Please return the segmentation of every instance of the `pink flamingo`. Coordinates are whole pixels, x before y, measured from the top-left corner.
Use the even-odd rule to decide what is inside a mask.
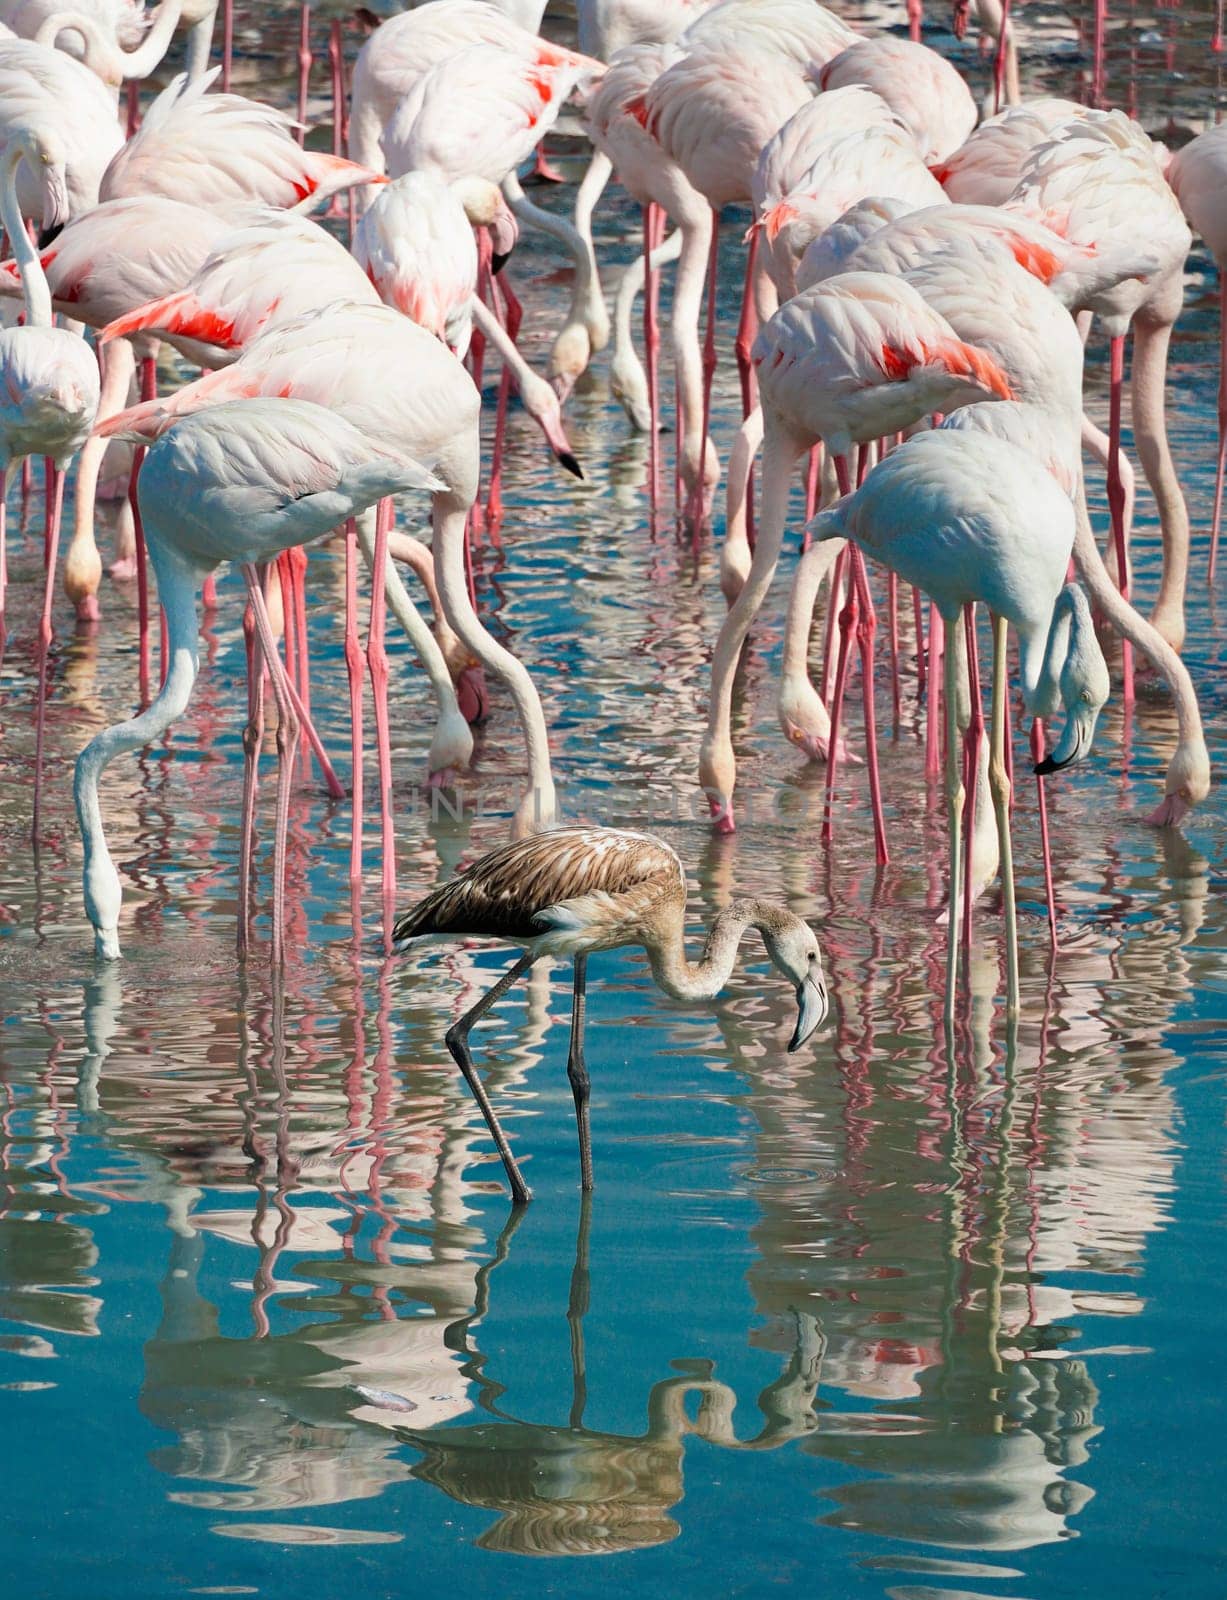
[[[39,833],[47,655],[52,635],[51,617],[66,465],[87,439],[99,402],[99,372],[93,353],[78,335],[54,327],[51,298],[35,252],[27,236],[17,197],[16,172],[24,161],[34,172],[59,166],[55,134],[35,124],[26,129],[9,128],[7,143],[0,161],[0,217],[11,240],[22,282],[26,325],[0,331],[0,638],[3,634],[6,584],[5,507],[8,473],[13,461],[36,454],[48,458],[48,521],[45,552],[46,575],[39,629],[39,676],[33,828],[36,841]],[[54,226],[60,217],[44,213],[45,221]]]
[[[124,82],[144,79],[154,72],[168,50],[175,31],[186,20],[185,11],[197,8],[181,6],[180,0],[162,0],[150,21],[143,7],[128,0],[101,0],[20,0],[3,8],[4,19],[18,35],[55,48],[67,37],[69,51],[111,88],[117,91]],[[208,0],[210,31],[215,0]]]
[[[472,605],[465,569],[465,526],[476,493],[480,462],[479,397],[463,365],[438,341],[391,308],[378,304],[330,305],[326,315],[308,314],[254,342],[228,369],[204,377],[167,398],[120,415],[104,425],[104,432],[126,431],[155,436],[176,415],[224,398],[285,394],[330,405],[371,438],[427,464],[448,487],[433,495],[434,559],[441,603],[447,620],[474,663],[486,667],[507,685],[525,730],[529,784],[512,821],[515,833],[525,834],[554,820],[556,805],[545,720],[538,694],[524,665],[485,630]],[[426,642],[415,637],[414,644],[421,654]],[[377,663],[376,672],[383,678],[387,667]]]
[[[211,367],[226,365],[252,339],[304,313],[337,301],[378,303],[378,296],[359,264],[332,235],[308,218],[266,208],[254,208],[243,223],[218,238],[206,259],[183,288],[119,316],[99,330],[99,343],[151,332],[175,346],[190,362]]]
[[[274,961],[282,961],[285,917],[285,857],[291,775],[300,726],[299,707],[280,660],[265,601],[260,569],[282,551],[323,538],[340,522],[387,495],[417,488],[437,489],[438,481],[408,456],[390,454],[341,417],[299,400],[261,398],[234,402],[182,420],[148,451],[139,483],[142,517],[168,625],[168,669],[160,692],[146,711],[95,736],[77,759],[74,794],[84,848],[83,888],[98,956],[118,959],[122,884],[107,847],[98,792],[99,777],[112,759],[160,737],[184,711],[198,670],[197,592],[204,577],[224,560],[241,563],[255,618],[259,644],[278,705],[279,774],[276,821],[272,941]],[[253,706],[247,746],[249,765],[254,764],[262,728],[262,670],[253,673]],[[240,897],[240,942],[245,934],[248,907]]]
[[[1167,165],[1166,177],[1190,225],[1202,236],[1215,260],[1219,275],[1220,319],[1220,368],[1217,405],[1219,435],[1208,576],[1214,582],[1222,509],[1225,465],[1227,461],[1227,203],[1227,127],[1210,127],[1175,154]]]
[[[518,387],[524,407],[540,428],[557,460],[576,477],[583,476],[563,426],[559,399],[554,389],[534,372],[496,318],[478,298],[478,252],[466,212],[452,186],[426,168],[393,179],[380,191],[361,219],[354,237],[354,255],[382,299],[433,333],[460,357],[467,353],[473,322],[496,348]]]
[[[95,328],[188,282],[219,238],[232,231],[232,224],[214,212],[171,199],[155,196],[105,202],[71,220],[38,256],[57,313]],[[81,450],[74,491],[74,525],[63,563],[63,586],[81,620],[96,621],[102,565],[95,537],[95,498],[106,441],[92,436]],[[138,347],[141,359],[152,358],[157,342],[144,339],[116,341],[101,351],[102,387],[97,415],[104,420],[127,403]],[[16,261],[0,262],[0,295],[20,294],[21,275]],[[122,536],[115,572],[126,572],[133,563],[133,551],[122,542]]]
[[[1018,947],[1009,813],[1010,783],[1006,762],[1008,625],[1019,635],[1024,703],[1036,714],[1048,715],[1063,704],[1067,718],[1055,751],[1036,768],[1045,773],[1067,766],[1089,754],[1099,712],[1109,693],[1108,675],[1084,596],[1065,581],[1075,536],[1071,501],[1030,452],[982,433],[941,430],[911,438],[871,471],[860,488],[817,516],[812,526],[816,540],[846,539],[923,591],[937,604],[952,638],[960,613],[967,607],[969,640],[975,604],[985,603],[993,619],[993,683],[989,783],[997,823],[1005,918],[1007,1014],[1016,1015],[1019,1003]],[[961,904],[963,784],[958,761],[958,655],[952,647],[945,652],[946,782],[950,835],[949,906]],[[952,1024],[959,942],[955,915],[950,916],[945,1018]]]
[[[608,159],[624,187],[644,210],[644,247],[650,257],[657,207],[678,225],[680,252],[672,300],[671,331],[675,369],[680,470],[688,497],[699,499],[706,517],[720,469],[713,445],[702,433],[703,380],[697,332],[704,276],[712,232],[712,212],[706,201],[643,124],[643,96],[679,53],[670,44],[633,44],[619,52],[587,99],[586,120],[596,148]],[[657,363],[659,346],[653,285],[649,284],[645,301],[645,338],[649,364],[648,395],[653,507],[659,494],[657,463],[659,418]]]
[[[62,223],[96,205],[105,168],[122,143],[114,98],[95,74],[63,53],[24,39],[0,40],[0,151],[12,131],[38,126],[56,141],[56,160],[35,168],[28,165],[17,173],[17,197],[22,215],[38,222],[51,209]]]
[[[1031,100],[1024,105],[1012,106],[984,122],[956,149],[931,168],[953,201],[987,205],[1002,205],[1014,190],[1031,149],[1045,142],[1054,129],[1082,113],[1083,108],[1072,100],[1050,97]]]
[[[350,155],[377,171],[385,170],[381,140],[386,127],[425,75],[457,53],[481,44],[502,49],[506,73],[598,72],[602,64],[541,38],[493,6],[476,0],[433,0],[431,5],[417,7],[388,20],[369,37],[358,57],[353,74]],[[550,366],[564,400],[595,349],[603,348],[610,328],[591,246],[569,222],[528,202],[509,168],[500,181],[518,218],[556,238],[573,259],[575,279],[568,318],[556,338]],[[442,139],[446,143],[446,112],[442,113]]]
[[[722,624],[714,655],[709,717],[700,752],[700,779],[718,829],[731,832],[736,766],[731,737],[732,683],[742,646],[774,576],[786,521],[789,481],[796,461],[821,439],[836,457],[846,457],[852,446],[897,432],[932,412],[1010,392],[1005,377],[986,355],[958,339],[951,327],[908,286],[884,275],[851,273],[810,289],[784,305],[761,330],[753,350],[764,415],[763,517],[747,581]],[[864,574],[854,560],[850,625],[857,621],[865,690],[866,730],[879,857],[886,860],[873,733],[872,609]],[[841,639],[842,670],[837,674],[836,718],[846,664],[850,627]],[[832,786],[837,746],[831,743],[828,787]]]
[[[1085,299],[1082,307],[1099,316],[1111,341],[1108,495],[1112,516],[1118,584],[1127,598],[1129,573],[1124,524],[1124,492],[1116,466],[1119,456],[1125,336],[1132,326],[1134,343],[1131,397],[1135,440],[1159,510],[1164,552],[1162,579],[1151,617],[1160,633],[1178,650],[1185,635],[1184,600],[1188,569],[1189,522],[1164,425],[1164,390],[1168,345],[1183,299],[1183,266],[1192,242],[1188,227],[1163,174],[1152,143],[1140,127],[1120,113],[1085,113],[1032,151],[1007,206],[1046,220],[1072,241],[1117,256],[1143,246],[1158,262],[1144,282],[1131,274]],[[1126,647],[1125,700],[1132,702],[1131,659]]]
[[[824,91],[860,84],[877,93],[902,120],[926,163],[939,162],[962,145],[976,125],[979,113],[963,77],[946,59],[924,45],[890,34],[856,41],[821,70],[820,83]]]
[[[711,209],[711,223],[707,293],[707,326],[703,349],[703,402],[699,439],[706,441],[709,432],[711,383],[715,368],[715,296],[720,212],[726,204],[749,200],[753,175],[762,146],[789,115],[810,98],[810,90],[800,69],[785,55],[753,47],[742,50],[702,46],[676,60],[654,80],[639,102],[630,105],[649,133]],[[737,343],[745,409],[750,409],[749,343],[753,284],[748,282]],[[706,471],[696,478],[687,509],[695,538],[707,518],[703,495],[708,481]],[[676,333],[695,351],[699,345],[697,299],[684,326],[674,314]],[[773,301],[764,298],[761,309],[768,314]]]
[[[97,193],[103,201],[128,196],[163,195],[227,213],[246,200],[286,210],[306,209],[353,185],[380,183],[379,172],[331,154],[303,149],[293,135],[293,120],[286,113],[238,95],[207,92],[217,77],[216,68],[191,83],[185,74],[174,78],[147,110],[140,128],[109,162]]]

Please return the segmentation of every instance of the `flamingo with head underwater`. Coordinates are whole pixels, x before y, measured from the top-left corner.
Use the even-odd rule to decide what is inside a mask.
[[[35,125],[18,130],[10,128],[0,168],[0,217],[11,240],[23,290],[25,326],[0,329],[0,640],[4,629],[6,574],[6,496],[8,472],[15,461],[39,454],[49,461],[48,495],[49,503],[44,594],[39,626],[39,674],[33,826],[36,839],[39,832],[47,659],[52,633],[51,616],[64,489],[64,473],[68,463],[88,438],[100,400],[99,365],[80,335],[55,327],[50,293],[36,253],[26,233],[17,198],[16,171],[23,162],[36,172],[48,169],[62,173],[62,152],[53,129]],[[51,227],[63,219],[54,211],[43,218]]]
[[[847,273],[809,289],[785,304],[761,329],[753,349],[764,419],[763,502],[761,523],[749,575],[721,627],[713,658],[709,714],[700,752],[700,776],[717,828],[732,831],[736,762],[731,739],[732,690],[742,646],[773,579],[783,541],[790,481],[796,462],[820,440],[843,462],[843,487],[847,488],[846,457],[853,444],[868,442],[908,427],[929,413],[1010,393],[1006,378],[991,358],[967,343],[906,284],[880,273]],[[863,568],[853,559],[855,610],[850,610],[839,651],[845,668],[852,626],[856,628],[863,666],[867,741],[879,860],[887,859],[873,736],[873,614]],[[833,784],[837,744],[831,743],[829,781]],[[837,675],[837,703],[843,679]]]
[[[1019,999],[1017,933],[1009,817],[1010,784],[1005,759],[1008,683],[1007,628],[1013,625],[1019,641],[1024,704],[1034,716],[1049,717],[1062,705],[1067,717],[1055,750],[1036,767],[1041,774],[1067,767],[1089,754],[1099,712],[1109,693],[1109,678],[1084,595],[1065,579],[1074,542],[1075,517],[1069,497],[1029,451],[980,431],[939,430],[910,438],[870,472],[859,489],[819,514],[810,525],[816,540],[847,539],[932,598],[950,629],[968,607],[968,631],[977,602],[988,606],[993,624],[993,679],[989,782],[997,822],[1006,932],[1007,1010],[1016,1015]],[[964,791],[958,756],[959,655],[950,647],[945,651],[946,779],[950,835],[950,907],[960,905],[961,837]],[[947,1017],[953,1014],[958,945],[957,916],[950,915]]]
[[[96,735],[78,757],[73,791],[84,848],[83,887],[98,956],[118,958],[122,883],[107,846],[98,789],[101,773],[115,757],[158,739],[184,712],[198,671],[197,595],[202,582],[223,560],[241,564],[278,710],[279,771],[274,852],[273,956],[279,962],[284,949],[286,840],[291,780],[300,727],[300,707],[280,659],[264,597],[261,569],[283,551],[321,539],[341,523],[386,496],[411,489],[439,489],[439,481],[403,452],[393,454],[337,414],[300,400],[255,398],[234,401],[182,419],[149,447],[139,480],[139,499],[147,542],[167,623],[167,673],[158,695],[145,711]],[[250,777],[262,730],[262,669],[253,670],[252,718],[245,744],[248,763],[245,808],[252,796]],[[245,942],[247,913],[244,851],[239,906],[240,945]]]

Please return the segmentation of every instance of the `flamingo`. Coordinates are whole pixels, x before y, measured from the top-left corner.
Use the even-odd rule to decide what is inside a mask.
[[[248,208],[239,225],[217,238],[209,254],[184,287],[116,317],[98,332],[102,346],[116,338],[152,333],[172,344],[191,362],[210,367],[224,366],[258,335],[335,301],[378,303],[378,295],[357,261],[331,234],[310,219],[265,207]]]
[[[0,532],[0,637],[4,626],[6,575],[6,506],[8,473],[15,460],[37,454],[49,459],[45,595],[39,625],[39,673],[34,810],[34,837],[39,831],[47,652],[52,636],[51,616],[66,465],[87,439],[98,408],[100,386],[97,362],[80,336],[54,326],[50,294],[35,251],[28,238],[18,203],[16,173],[22,162],[35,172],[55,165],[57,151],[54,136],[38,125],[26,129],[10,129],[0,165],[0,216],[13,246],[24,293],[25,326],[0,329]]]
[[[985,121],[969,135],[962,145],[932,167],[935,175],[953,201],[987,205],[1001,205],[1012,194],[1031,150],[1045,142],[1057,127],[1082,113],[1083,108],[1074,101],[1053,97],[1028,101],[1025,105],[1012,106]]]
[[[542,956],[569,957],[574,965],[572,1020],[568,1068],[578,1126],[582,1190],[593,1189],[588,1077],[583,1054],[587,960],[590,953],[634,946],[646,949],[656,983],[673,998],[695,1001],[714,999],[730,977],[744,930],[758,929],[771,961],[795,988],[799,1012],[788,1050],[797,1050],[827,1016],[828,1001],[817,937],[803,920],[771,900],[735,900],[716,918],[699,963],[691,963],[685,952],[686,878],[676,852],[649,835],[624,830],[568,827],[555,829],[493,849],[403,915],[395,925],[393,939],[493,937],[526,951],[499,981],[447,1031],[446,1042],[480,1108],[503,1163],[515,1205],[526,1204],[532,1197],[473,1062],[468,1040],[472,1027]]]
[[[54,140],[54,159],[17,173],[17,191],[21,214],[46,226],[61,224],[96,205],[106,166],[122,143],[114,99],[94,73],[61,52],[24,39],[0,40],[0,154],[12,133],[36,126],[43,130],[44,143]],[[54,213],[55,223],[46,221]]]
[[[67,52],[117,91],[124,81],[146,79],[160,64],[188,8],[198,22],[206,12],[211,23],[217,0],[209,0],[199,17],[200,6],[183,7],[179,0],[162,0],[150,19],[143,6],[131,0],[13,0],[0,7],[0,17],[20,36]]]
[[[320,539],[348,517],[388,495],[414,489],[438,490],[440,482],[409,456],[389,454],[350,423],[319,406],[297,400],[254,398],[229,403],[181,420],[150,447],[138,482],[142,519],[167,621],[168,667],[160,692],[146,711],[97,735],[82,751],[75,769],[74,796],[84,849],[83,883],[86,912],[94,929],[96,954],[108,961],[119,958],[120,879],[107,847],[98,792],[99,778],[110,761],[161,736],[185,710],[198,669],[196,596],[202,580],[224,560],[241,563],[254,614],[259,641],[278,707],[279,773],[274,867],[273,956],[278,963],[283,956],[286,837],[291,776],[300,726],[300,708],[279,658],[258,569],[285,550]],[[252,725],[246,745],[253,765],[262,724],[260,669],[256,667]],[[240,937],[246,924],[246,904],[240,895]]]
[[[511,81],[519,79],[521,93],[529,91],[536,76],[552,85],[530,115],[542,132],[542,100],[553,100],[561,80],[571,73],[599,73],[601,63],[536,36],[498,9],[479,0],[432,0],[432,4],[408,11],[384,23],[367,39],[354,67],[350,129],[350,154],[378,172],[384,171],[383,135],[406,101],[418,93],[421,80],[453,56],[477,46],[498,47],[502,52],[501,92],[516,94]],[[509,162],[499,180],[516,217],[557,239],[572,258],[575,274],[571,304],[565,324],[556,337],[550,368],[563,400],[595,349],[604,348],[610,328],[592,247],[568,221],[532,204],[523,194]],[[432,136],[446,150],[449,113],[446,108],[431,112]],[[455,78],[435,79],[436,93]],[[509,136],[518,143],[523,130],[517,126]]]
[[[1042,238],[1027,244],[1032,225],[1018,229],[1016,220],[987,208],[937,207],[923,228],[917,212],[874,233],[850,259],[854,270],[898,271],[964,339],[987,352],[1006,373],[1014,400],[958,408],[944,426],[981,429],[1031,450],[1075,502],[1080,521],[1073,554],[1079,573],[1097,605],[1110,582],[1090,538],[1082,490],[1078,423],[1081,412],[1083,350],[1076,329],[1059,301],[1033,273],[1046,254]],[[1109,597],[1103,608],[1119,634],[1143,650],[1169,685],[1177,711],[1181,737],[1169,767],[1166,799],[1149,820],[1160,823],[1178,819],[1209,791],[1209,766],[1196,698],[1186,669],[1155,629],[1122,600]],[[781,684],[780,717],[791,739],[812,754],[823,754],[830,721],[805,672],[813,599],[832,558],[829,547],[817,546],[804,556],[794,584],[785,643],[785,676]],[[977,838],[966,887],[969,905],[985,886],[997,866]],[[1046,883],[1052,883],[1042,785],[1040,795]],[[1043,750],[1042,724],[1033,730],[1033,748],[1038,758]],[[972,761],[978,757],[978,724],[973,723]],[[1025,271],[1016,256],[1033,268]]]
[[[535,685],[522,663],[485,630],[472,605],[465,570],[465,524],[477,490],[480,454],[478,423],[480,399],[465,369],[439,341],[383,303],[340,304],[301,317],[253,342],[230,367],[202,378],[166,398],[122,413],[101,426],[104,433],[130,432],[142,438],[156,437],[172,417],[223,399],[257,395],[288,395],[329,405],[390,451],[406,453],[426,464],[448,486],[433,496],[435,568],[444,615],[474,664],[488,668],[508,686],[525,733],[530,780],[511,823],[517,836],[552,823],[556,806],[545,719]],[[412,639],[423,659],[431,641],[428,630],[421,626]]]
[[[382,300],[426,328],[462,358],[466,354],[474,321],[499,354],[516,383],[525,409],[537,424],[559,463],[580,479],[584,475],[567,439],[557,392],[528,365],[503,327],[477,296],[478,253],[467,214],[456,191],[431,171],[422,168],[391,180],[378,194],[360,220],[354,238],[354,255]]]
[[[202,264],[219,238],[232,231],[232,224],[214,212],[156,195],[104,202],[72,219],[38,256],[57,313],[99,329],[118,316],[182,286]],[[91,437],[81,451],[75,484],[73,533],[64,555],[63,584],[80,620],[93,621],[99,617],[98,592],[103,567],[95,536],[95,498],[106,440]],[[97,414],[103,420],[126,404],[135,364],[134,344],[124,339],[101,350],[102,388]],[[21,276],[16,262],[0,262],[0,296],[21,294]],[[142,337],[137,340],[141,358],[152,356],[157,344]],[[123,571],[130,557],[121,544],[117,569]]]
[[[1073,242],[1088,245],[1105,254],[1142,244],[1159,262],[1144,282],[1131,275],[1083,300],[1083,306],[1099,317],[1111,341],[1108,497],[1112,513],[1118,584],[1127,598],[1129,575],[1124,535],[1124,492],[1114,465],[1119,455],[1125,335],[1132,326],[1134,341],[1131,392],[1134,433],[1141,461],[1158,506],[1164,553],[1160,590],[1151,615],[1156,627],[1178,651],[1185,635],[1184,600],[1188,569],[1189,519],[1167,439],[1163,411],[1167,354],[1173,326],[1183,301],[1183,267],[1192,239],[1179,206],[1165,180],[1153,144],[1141,128],[1121,113],[1085,112],[1033,149],[1006,206],[1058,223],[1058,230]],[[1125,699],[1132,701],[1132,674],[1126,652]]]
[[[853,43],[822,68],[819,81],[825,93],[850,85],[862,85],[877,93],[908,128],[925,163],[939,162],[962,145],[977,124],[978,110],[963,77],[945,58],[922,44],[891,35],[882,35]]]
[[[1008,684],[1007,627],[1012,625],[1018,635],[1024,704],[1034,716],[1049,716],[1062,705],[1067,717],[1055,750],[1036,766],[1041,774],[1067,767],[1089,754],[1100,709],[1109,695],[1109,678],[1084,595],[1065,579],[1074,542],[1075,518],[1069,497],[1028,451],[982,432],[942,430],[912,437],[871,470],[858,490],[817,515],[810,527],[816,540],[847,539],[932,598],[950,631],[966,606],[970,638],[975,603],[985,603],[993,619],[993,675],[989,783],[997,823],[1006,933],[1007,1014],[1016,1016],[1019,1003],[1018,951],[1009,816],[1010,783],[1005,756]],[[958,760],[958,651],[948,647],[944,660],[946,707],[946,782],[950,835],[949,906],[960,905],[961,833],[964,793]],[[954,914],[950,916],[946,1016],[952,1022],[959,943]]]
[[[577,0],[578,44],[584,55],[615,65],[626,61],[628,52],[639,46],[669,46],[713,0],[584,0]],[[582,240],[585,253],[595,259],[592,232],[592,215],[617,163],[601,140],[593,136],[594,150],[587,170],[577,190],[574,215],[575,228]],[[636,360],[624,333],[622,345],[615,347],[614,363],[624,374],[632,371]],[[646,414],[651,410],[650,385],[638,385],[643,394],[641,409]],[[592,101],[591,92],[584,113],[591,135]],[[618,294],[635,293],[627,287],[625,274]],[[662,53],[656,72],[668,64]],[[643,420],[640,431],[649,431],[649,421]],[[634,422],[633,404],[626,407]]]
[[[106,200],[138,195],[164,195],[231,215],[236,204],[255,202],[281,209],[306,209],[355,184],[380,184],[380,172],[324,152],[305,150],[293,136],[293,119],[282,111],[230,93],[208,94],[220,70],[214,68],[191,83],[185,73],[175,77],[149,107],[138,130],[110,160],[94,198]]]
[[[1227,461],[1227,205],[1223,202],[1227,193],[1227,131],[1221,126],[1209,128],[1173,155],[1166,171],[1167,179],[1191,227],[1204,238],[1219,272],[1220,322],[1220,370],[1217,402],[1219,435],[1208,576],[1214,582],[1222,511],[1225,465]]]
[[[586,122],[597,151],[608,159],[626,190],[644,208],[645,250],[649,250],[656,206],[677,224],[679,260],[674,286],[670,330],[673,347],[680,442],[679,469],[689,498],[697,498],[706,517],[720,468],[713,444],[703,433],[703,377],[697,333],[705,266],[712,236],[712,214],[709,205],[647,129],[642,118],[643,96],[679,53],[673,46],[648,43],[628,46],[615,57],[587,100]],[[645,331],[650,366],[647,427],[655,463],[659,401],[654,398],[657,348],[654,301],[649,287]],[[616,384],[627,356],[616,347],[614,377]],[[655,471],[652,477],[653,502],[658,491]]]
[[[875,440],[909,426],[931,412],[1010,393],[1006,378],[992,360],[966,342],[906,284],[881,274],[849,273],[812,288],[785,304],[761,330],[753,348],[764,419],[763,516],[748,578],[722,625],[714,654],[709,714],[700,754],[700,780],[718,830],[732,831],[736,765],[731,738],[731,702],[735,670],[747,633],[772,581],[782,542],[792,469],[799,458],[821,439],[835,456],[846,456],[852,444]],[[872,707],[872,615],[864,574],[853,566],[861,618],[858,627],[866,701],[866,729],[879,856],[886,854],[877,786]],[[846,660],[848,633],[841,640],[841,659]]]
[[[703,349],[703,398],[700,440],[706,441],[709,429],[711,384],[715,368],[715,298],[720,212],[726,204],[750,200],[753,176],[762,147],[788,117],[811,97],[812,89],[798,64],[782,47],[778,52],[755,44],[734,49],[721,36],[710,43],[701,43],[669,65],[629,108],[711,208],[707,325]],[[743,410],[750,410],[749,329],[756,268],[749,258],[737,359],[742,375]],[[686,322],[674,311],[675,336],[698,352],[699,302],[685,304]],[[708,510],[702,494],[708,481],[706,472],[697,476],[687,509],[696,540]],[[775,300],[764,290],[760,310],[769,315]],[[716,15],[733,2],[729,0],[706,15]]]

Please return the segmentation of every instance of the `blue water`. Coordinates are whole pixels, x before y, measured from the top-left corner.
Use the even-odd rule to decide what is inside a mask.
[[[346,882],[351,814],[304,774],[295,792],[290,867],[295,914],[284,982],[271,980],[264,914],[246,963],[233,948],[244,691],[241,584],[225,577],[195,700],[168,743],[109,770],[103,802],[127,897],[123,964],[96,970],[80,902],[70,762],[92,732],[136,701],[135,595],[108,583],[101,629],[76,635],[61,603],[52,660],[43,841],[29,847],[39,538],[17,535],[0,697],[0,1433],[5,1597],[464,1593],[588,1596],[625,1581],[647,1596],[873,1595],[905,1600],[1222,1594],[1222,1389],[1227,978],[1221,789],[1176,833],[1146,828],[1175,732],[1167,700],[1146,684],[1128,724],[1114,695],[1092,761],[1050,785],[1063,951],[1049,968],[1031,786],[1020,784],[1015,826],[1023,943],[1023,1018],[1010,1034],[997,1008],[1001,925],[992,899],[979,912],[968,994],[949,1045],[941,1024],[942,805],[923,777],[923,713],[908,678],[897,736],[883,683],[878,705],[893,865],[875,874],[863,771],[847,778],[830,853],[812,825],[824,779],[786,748],[773,717],[784,587],[769,602],[746,660],[736,740],[760,820],[721,842],[697,814],[694,769],[720,598],[709,548],[699,563],[644,518],[645,443],[629,434],[599,363],[567,410],[586,483],[556,473],[526,418],[514,417],[502,541],[477,550],[478,601],[541,684],[568,813],[649,824],[678,847],[692,878],[695,932],[735,891],[781,897],[819,929],[833,1000],[831,1021],[798,1056],[784,1053],[794,1004],[755,946],[717,1004],[691,1011],[662,997],[636,953],[592,960],[588,1043],[598,1190],[583,1207],[564,1048],[570,973],[544,966],[476,1031],[475,1050],[537,1198],[513,1216],[497,1159],[442,1042],[446,1027],[506,965],[505,952],[477,947],[382,957],[372,815],[358,938]],[[502,835],[524,760],[510,708],[498,692],[458,817],[425,797],[426,688],[390,629],[400,897],[405,903]],[[1213,754],[1223,747],[1227,630],[1204,581],[1216,380],[1213,268],[1198,248],[1171,367],[1172,438],[1196,529],[1188,648]],[[316,719],[343,769],[348,747],[338,552],[312,552],[309,585]],[[514,266],[540,354],[560,296],[549,251],[527,241]],[[602,261],[633,255],[632,211],[616,192],[598,216]],[[1159,552],[1149,497],[1139,495],[1138,590],[1153,594]],[[267,911],[273,741],[267,742],[256,904]],[[737,382],[725,365],[713,431],[727,448]],[[1047,82],[1070,82],[1070,56],[1036,46]],[[1091,408],[1103,411],[1102,350],[1092,345]],[[726,328],[740,220],[728,218]],[[1174,97],[1213,92],[1189,71]],[[1140,79],[1159,127],[1159,79]]]

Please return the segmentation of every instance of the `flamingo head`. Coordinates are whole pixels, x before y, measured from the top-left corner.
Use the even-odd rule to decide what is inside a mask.
[[[1110,677],[1095,631],[1086,597],[1076,585],[1068,584],[1061,592],[1054,614],[1056,620],[1064,612],[1071,616],[1067,651],[1059,674],[1059,694],[1066,716],[1057,747],[1034,768],[1037,775],[1046,775],[1080,761],[1090,752],[1099,714],[1110,693]]]
[[[63,227],[70,219],[70,202],[66,175],[67,153],[60,136],[54,128],[43,127],[18,135],[24,162],[39,184],[43,202],[42,230],[48,232]]]
[[[484,668],[473,660],[460,673],[456,681],[457,699],[462,716],[470,726],[483,722],[488,715],[488,693],[485,681]]]
[[[518,241],[518,223],[497,185],[476,176],[466,176],[452,183],[452,191],[461,202],[469,222],[475,227],[488,228],[492,248],[491,269],[497,275],[508,258]]]
[[[1153,826],[1178,826],[1194,806],[1207,796],[1210,786],[1210,767],[1208,753],[1203,738],[1198,736],[1179,745],[1169,764],[1163,801],[1145,820]]]
[[[548,370],[550,379],[561,405],[568,399],[578,379],[587,368],[591,355],[591,340],[586,326],[580,321],[573,321],[564,326],[557,336],[551,353]]]
[[[782,908],[773,908],[768,916],[766,907],[760,907],[756,921],[771,961],[794,987],[798,1005],[798,1017],[788,1049],[794,1053],[827,1017],[829,1004],[820,951],[816,935],[805,921]]]

